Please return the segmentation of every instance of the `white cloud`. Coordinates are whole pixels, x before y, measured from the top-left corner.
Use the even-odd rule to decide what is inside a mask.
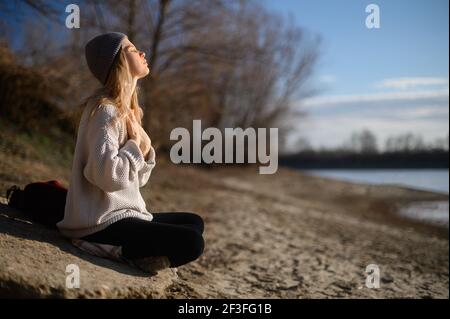
[[[361,117],[382,119],[386,120],[405,121],[419,119],[430,119],[441,120],[446,118],[449,114],[448,102],[442,101],[414,101],[414,103],[399,101],[401,102],[393,101],[395,102],[383,103],[368,102],[363,107],[354,107],[354,105],[342,106],[342,107],[330,110],[315,109],[308,113],[308,116],[314,118],[333,118],[343,116],[357,116]],[[435,104],[429,103],[431,102],[435,102]]]
[[[375,87],[379,88],[398,89],[404,89],[413,88],[421,86],[446,86],[448,89],[449,83],[449,78],[431,77],[402,77],[400,78],[395,78],[385,79],[380,82],[375,84]]]
[[[318,77],[318,79],[320,82],[328,84],[336,82],[336,77],[333,75],[332,75],[326,74],[328,75],[323,75]]]
[[[449,98],[449,89],[440,89],[438,90],[407,91],[395,92],[388,92],[368,94],[352,95],[321,96],[309,98],[299,102],[298,104],[307,107],[328,107],[343,104],[355,103],[372,102],[412,100],[436,98]]]
[[[394,118],[407,119],[417,119],[429,117],[437,117],[441,116],[442,117],[449,116],[449,111],[448,107],[444,107],[441,105],[429,105],[423,106],[415,107],[403,110],[394,110],[388,115]]]

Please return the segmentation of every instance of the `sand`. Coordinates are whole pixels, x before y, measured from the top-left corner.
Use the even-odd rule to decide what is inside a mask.
[[[214,169],[202,169],[187,165],[179,166],[160,159],[148,185],[141,189],[150,211],[194,211],[205,219],[205,252],[199,259],[189,264],[178,267],[177,272],[165,270],[152,277],[119,263],[87,255],[77,250],[55,232],[27,222],[19,213],[0,205],[0,296],[84,298],[100,297],[181,298],[449,298],[448,281],[448,229],[406,219],[393,213],[397,207],[415,201],[447,200],[449,196],[392,186],[375,186],[347,183],[309,176],[290,169],[282,168],[274,175],[259,175],[256,167],[226,167]],[[68,169],[54,170],[43,164],[35,165],[22,160],[0,165],[0,191],[4,194],[9,185],[56,178],[68,185]],[[68,263],[80,264],[82,277],[80,289],[65,288],[65,268]],[[376,264],[380,271],[380,288],[366,288],[366,266]]]

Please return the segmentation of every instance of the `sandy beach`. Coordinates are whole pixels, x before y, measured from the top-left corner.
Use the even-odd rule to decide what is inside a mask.
[[[290,169],[282,168],[274,175],[258,175],[256,167],[225,167],[213,169],[174,165],[161,157],[147,186],[141,191],[151,211],[194,211],[205,219],[205,252],[199,259],[174,271],[162,270],[155,276],[149,277],[126,265],[87,255],[73,247],[57,233],[26,221],[22,215],[2,205],[0,211],[0,297],[106,297],[173,298],[448,298],[448,229],[403,218],[394,213],[398,206],[414,201],[448,200],[449,196],[392,186],[372,186],[348,183],[309,176]],[[31,164],[31,160],[2,156],[0,190],[4,194],[9,185],[58,178],[67,186],[69,171],[65,168],[51,168],[45,164]],[[65,289],[65,268],[68,263],[76,263],[81,267],[82,284],[79,289]],[[376,264],[380,271],[380,288],[366,288],[366,266]]]

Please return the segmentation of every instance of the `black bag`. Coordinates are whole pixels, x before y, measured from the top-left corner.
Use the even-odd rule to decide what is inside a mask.
[[[23,190],[16,186],[10,187],[7,191],[8,206],[12,207],[21,211],[31,218],[32,221],[54,228],[56,228],[56,223],[63,219],[67,193],[67,189],[62,186],[57,180],[51,180],[53,181],[31,183],[25,186]]]

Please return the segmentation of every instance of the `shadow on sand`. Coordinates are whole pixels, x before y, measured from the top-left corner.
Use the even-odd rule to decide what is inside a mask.
[[[32,222],[25,213],[1,203],[0,204],[0,233],[25,239],[49,243],[57,247],[63,251],[78,257],[96,265],[114,270],[120,273],[130,275],[149,278],[149,274],[143,272],[127,264],[87,254],[76,247],[66,238],[61,235],[56,229],[52,229],[46,226],[40,225]]]

